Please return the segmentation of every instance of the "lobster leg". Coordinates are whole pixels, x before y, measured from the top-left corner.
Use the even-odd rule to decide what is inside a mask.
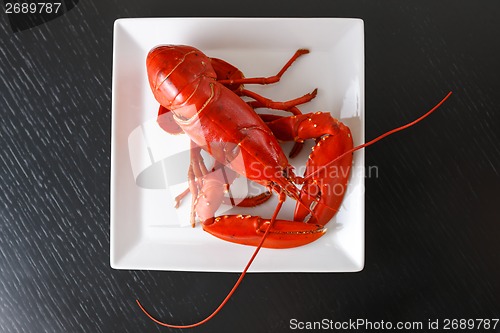
[[[212,216],[222,203],[224,194],[229,192],[229,185],[233,182],[236,177],[236,173],[217,162],[216,161],[210,173],[207,169],[204,160],[201,154],[201,148],[192,141],[190,143],[190,164],[188,172],[188,189],[176,197],[176,207],[180,204],[180,200],[191,191],[192,197],[190,221],[194,228],[196,215],[202,219],[206,219]]]
[[[271,197],[271,193],[267,191],[255,196],[251,196],[241,199],[235,199],[230,192],[230,186],[238,175],[234,171],[218,162],[215,162],[210,173],[206,168],[201,152],[201,148],[191,141],[191,157],[190,168],[188,174],[189,191],[185,191],[175,199],[192,192],[191,223],[194,227],[196,215],[203,221],[213,217],[216,211],[222,203],[243,207],[252,207],[263,203]]]
[[[180,194],[175,197],[175,203],[174,207],[178,209],[182,201],[191,191],[189,187],[188,187]]]
[[[317,96],[317,88],[312,92],[298,98],[291,100],[283,102],[277,102],[270,99],[264,97],[254,92],[244,89],[241,92],[241,96],[249,97],[255,100],[247,103],[254,109],[259,108],[267,108],[271,109],[288,111],[296,115],[303,114],[300,110],[296,108],[297,105],[306,103],[310,101]]]
[[[240,199],[234,200],[234,197],[231,196],[223,198],[223,203],[229,205],[240,207],[254,207],[264,203],[271,198],[271,192],[267,191],[266,191],[254,196],[248,196],[244,198]]]
[[[190,150],[191,159],[188,174],[188,188],[175,197],[175,208],[179,207],[183,199],[190,193],[192,194],[191,223],[194,227],[195,221],[195,212],[200,211],[202,216],[206,217],[209,213],[205,213],[206,209],[198,208],[204,205],[211,205],[207,199],[212,200],[213,207],[218,207],[222,203],[233,206],[244,207],[254,207],[267,201],[271,196],[270,192],[266,191],[254,196],[248,196],[244,198],[235,198],[230,192],[230,185],[236,177],[234,171],[215,161],[210,173],[207,170],[200,152],[200,148],[191,141],[191,152]],[[219,193],[223,193],[224,197],[220,197]]]
[[[201,150],[194,142],[190,141],[191,148],[190,149],[190,164],[188,172],[188,183],[189,189],[192,195],[191,209],[190,214],[190,218],[191,226],[195,228],[195,207],[197,203],[197,200],[200,186],[199,181],[200,177],[204,175],[204,166],[201,154]],[[203,167],[199,166],[203,163]]]
[[[222,84],[231,86],[235,85],[250,84],[256,84],[265,85],[275,83],[279,81],[284,73],[293,63],[296,59],[305,54],[309,53],[309,50],[305,49],[299,49],[294,54],[277,74],[273,76],[264,77],[244,78],[242,74],[240,78],[238,74],[231,73],[230,78],[226,79],[221,79],[221,77],[228,76],[223,74],[225,69],[224,67],[214,63],[214,61],[219,62],[219,64],[225,63],[234,68],[235,67],[219,59],[213,58],[211,59],[213,67],[217,74],[219,79],[217,80]],[[219,76],[219,73],[222,73],[222,76]],[[220,71],[219,68],[224,68]]]
[[[225,193],[229,193],[229,185],[233,182],[237,174],[233,171],[216,162],[210,173],[207,169],[200,151],[202,149],[191,140],[190,157],[190,164],[188,172],[188,188],[175,198],[176,203],[176,207],[178,207],[182,199],[190,192],[192,196],[190,219],[192,227],[195,227],[196,216],[205,219],[212,216],[219,207],[223,201],[223,197]]]
[[[250,91],[246,90],[242,90],[242,95],[255,99],[256,100],[247,102],[248,105],[255,109],[260,108],[266,108],[286,111],[290,112],[295,115],[301,115],[302,113],[296,106],[310,101],[317,96],[317,88],[314,91],[303,96],[295,99],[283,102],[277,102],[269,99]],[[289,154],[290,159],[291,158],[295,157],[299,154],[303,147],[303,142],[296,141]],[[262,120],[266,122],[282,118],[282,116],[270,114],[259,114]]]

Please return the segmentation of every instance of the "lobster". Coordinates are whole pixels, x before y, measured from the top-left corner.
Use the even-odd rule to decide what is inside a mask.
[[[243,84],[250,83],[268,84],[276,82],[291,64],[308,50],[298,50],[277,75],[269,78],[244,78],[243,73],[235,67],[220,59],[210,58],[191,46],[161,46],[152,50],[147,57],[147,66],[149,82],[154,95],[160,105],[158,122],[163,129],[172,134],[185,132],[191,140],[191,162],[189,170],[189,188],[192,195],[192,225],[196,214],[201,221],[204,230],[222,239],[242,244],[257,246],[265,230],[272,224],[262,247],[285,248],[300,246],[316,240],[324,234],[324,225],[334,216],[341,204],[344,191],[338,189],[339,195],[333,195],[331,188],[346,188],[352,161],[352,155],[347,155],[329,168],[335,167],[342,170],[340,178],[324,177],[328,170],[313,174],[313,170],[320,168],[337,156],[353,147],[352,137],[349,128],[325,112],[302,114],[296,106],[315,97],[316,90],[297,99],[285,102],[274,102],[244,88]],[[214,216],[236,175],[241,175],[279,194],[279,208],[287,195],[298,201],[294,221],[275,220],[258,217],[237,215]],[[307,165],[304,177],[296,176],[278,141],[295,141],[298,145],[291,154],[296,155],[301,143],[308,139],[316,139],[317,143]],[[292,112],[291,116],[258,115],[254,109],[259,107],[273,108]],[[216,161],[211,173],[206,169],[200,153],[202,149],[209,153]],[[259,196],[247,199],[239,205],[255,205],[270,197],[265,193]],[[254,100],[249,103],[242,100],[243,95]],[[300,191],[296,184],[303,185]]]
[[[317,90],[295,99],[284,102],[277,102],[246,89],[245,84],[275,84],[296,59],[310,51],[303,49],[298,50],[275,76],[246,78],[240,70],[223,60],[209,57],[194,47],[182,45],[162,45],[152,49],[147,56],[146,63],[149,83],[154,96],[159,103],[158,124],[167,132],[173,134],[186,133],[191,143],[191,160],[188,172],[188,189],[176,198],[177,204],[190,192],[192,196],[191,222],[194,227],[196,217],[200,220],[204,230],[215,236],[228,241],[257,247],[236,283],[218,308],[204,320],[192,325],[173,325],[164,323],[151,316],[137,299],[137,304],[150,319],[163,326],[175,328],[186,328],[198,326],[211,319],[226,303],[238,287],[261,247],[276,248],[287,248],[300,246],[313,242],[325,234],[325,226],[338,211],[347,187],[354,151],[372,144],[386,136],[415,124],[433,112],[450,94],[434,108],[415,121],[386,133],[367,143],[354,147],[351,133],[348,127],[327,112],[302,113],[297,106],[311,100],[316,96]],[[214,216],[218,208],[226,199],[231,184],[239,174],[265,187],[267,191],[258,196],[244,198],[238,205],[245,206],[255,206],[267,200],[273,191],[278,195],[279,201],[271,217],[234,215]],[[281,140],[296,142],[289,156],[297,155],[305,141],[312,138],[316,143],[307,161],[304,175],[296,175],[280,145]],[[297,201],[293,221],[278,219],[278,214],[287,196]],[[255,113],[256,108],[276,109],[292,113],[286,116]],[[207,169],[201,153],[202,149],[214,158],[213,166]],[[246,102],[243,97],[251,99]]]

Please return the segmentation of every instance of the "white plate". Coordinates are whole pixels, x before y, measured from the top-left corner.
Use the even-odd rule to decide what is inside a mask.
[[[189,196],[178,210],[173,208],[173,197],[187,186],[187,136],[171,136],[157,128],[156,119],[158,106],[147,83],[145,60],[149,50],[158,44],[185,44],[195,46],[209,56],[221,58],[235,65],[243,71],[247,77],[274,75],[298,48],[308,48],[312,53],[303,56],[287,71],[280,82],[271,86],[250,86],[253,90],[277,101],[292,99],[318,88],[318,96],[312,101],[300,107],[303,112],[329,111],[352,129],[355,145],[364,143],[364,34],[363,21],[359,19],[315,18],[148,18],[144,19],[118,19],[114,26],[114,41],[112,109],[111,204],[111,267],[118,269],[132,269],[241,272],[255,248],[226,242],[207,234],[198,226],[194,229],[189,226]],[[351,272],[363,270],[364,262],[364,153],[360,150],[354,154],[354,166],[348,190],[340,211],[329,224],[327,234],[317,241],[302,247],[284,250],[262,249],[249,271],[256,272]],[[251,209],[252,213],[270,217],[276,203],[274,199],[256,209]],[[290,198],[282,210],[280,217],[290,218],[294,203]],[[304,162],[307,151],[292,163],[296,165]],[[246,182],[238,178],[239,186],[246,190]]]

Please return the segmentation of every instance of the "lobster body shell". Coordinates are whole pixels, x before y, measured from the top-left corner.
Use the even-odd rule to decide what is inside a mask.
[[[151,88],[156,99],[164,107],[172,112],[174,120],[193,142],[205,150],[218,161],[251,180],[267,186],[270,179],[263,179],[263,167],[277,172],[266,172],[277,177],[274,181],[283,184],[287,181],[280,175],[280,171],[288,169],[288,161],[281,148],[276,138],[263,121],[250,106],[234,93],[216,80],[217,76],[211,64],[211,59],[198,50],[188,46],[160,46],[150,52],[147,59],[148,76]]]

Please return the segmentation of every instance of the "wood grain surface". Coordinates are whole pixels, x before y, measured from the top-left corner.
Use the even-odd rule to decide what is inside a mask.
[[[0,20],[0,332],[169,332],[148,320],[134,303],[136,298],[165,321],[188,324],[207,316],[219,303],[235,281],[238,274],[134,271],[117,271],[109,268],[109,241],[112,33],[114,19],[125,17],[267,16],[358,17],[365,21],[366,71],[366,140],[418,117],[451,90],[453,95],[440,110],[422,124],[366,150],[366,165],[378,167],[378,176],[366,179],[366,264],[363,272],[344,274],[250,274],[222,312],[206,325],[191,332],[289,332],[291,318],[303,321],[329,319],[339,321],[362,318],[374,321],[423,321],[448,318],[500,318],[500,109],[500,1],[453,1],[288,1],[286,5],[260,0],[235,4],[229,1],[212,2],[193,0],[188,3],[145,0],[103,1],[81,1],[67,13],[47,23],[14,34],[3,11]]]

